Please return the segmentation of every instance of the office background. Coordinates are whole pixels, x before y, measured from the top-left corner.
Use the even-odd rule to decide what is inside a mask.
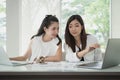
[[[22,5],[22,0],[6,0],[6,26],[7,27],[6,30],[7,37],[6,40],[6,45],[7,51],[9,56],[16,56],[22,53],[23,53],[23,52],[25,49],[21,47],[23,45],[28,46],[24,44],[28,44],[30,36],[33,34],[29,33],[31,32],[31,29],[28,30],[30,32],[25,33],[24,34],[25,30],[22,28],[26,28],[23,26],[24,27],[20,27],[26,23],[28,22],[24,21],[20,21],[22,20],[21,12],[22,14],[22,10],[21,3]],[[120,38],[120,31],[119,33],[120,26],[119,28],[120,22],[119,23],[120,15],[120,4],[119,6],[120,1],[118,0],[111,0],[111,24],[110,24],[111,26],[110,33],[111,31],[110,36],[112,38]],[[57,14],[57,17],[60,18],[60,14],[58,13],[62,12],[58,9],[58,11],[54,13]],[[26,42],[22,43],[23,40],[26,40]],[[59,7],[62,5],[56,5]],[[50,7],[50,6],[51,5],[47,6]],[[24,38],[28,37],[27,38],[27,39]],[[25,16],[24,14],[23,16]],[[29,23],[28,25],[30,25]],[[27,27],[26,31],[27,29],[28,29]],[[21,24],[22,23],[24,24]],[[25,34],[27,35],[24,35]]]

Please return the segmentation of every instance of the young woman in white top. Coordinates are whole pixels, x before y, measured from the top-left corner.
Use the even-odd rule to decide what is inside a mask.
[[[44,19],[38,31],[38,33],[31,38],[31,41],[28,48],[26,52],[23,56],[21,56],[10,58],[11,60],[24,61],[28,59],[31,61],[40,62],[40,63],[48,61],[61,61],[62,55],[61,40],[58,35],[59,29],[59,23],[58,19],[54,16],[50,15],[47,15]]]
[[[98,43],[96,38],[93,36],[89,34],[86,34],[85,29],[84,23],[81,16],[79,15],[73,15],[68,19],[65,32],[65,42],[64,46],[66,57],[65,56],[66,61],[72,62],[85,61],[97,61],[102,60],[102,55],[99,48],[100,47]]]

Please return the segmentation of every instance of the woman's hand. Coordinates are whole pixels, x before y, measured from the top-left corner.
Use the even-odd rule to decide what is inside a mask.
[[[97,43],[93,44],[90,45],[90,46],[86,48],[86,51],[89,52],[97,48],[100,48],[100,45]]]
[[[45,61],[45,57],[42,56],[38,58],[35,58],[33,62],[31,63],[44,63]]]
[[[90,45],[90,47],[99,48],[100,48],[100,45],[97,43]]]

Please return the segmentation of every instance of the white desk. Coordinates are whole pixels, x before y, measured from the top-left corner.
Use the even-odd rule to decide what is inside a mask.
[[[18,78],[17,80],[20,80],[24,78],[27,79],[31,80],[33,79],[37,80],[37,79],[39,80],[39,78],[51,80],[56,79],[68,79],[73,80],[81,78],[86,80],[91,78],[93,80],[99,79],[103,79],[105,78],[109,80],[110,79],[112,80],[117,79],[119,80],[120,78],[119,79],[120,73],[120,66],[117,66],[105,69],[100,70],[92,69],[77,68],[75,65],[81,63],[77,63],[61,62],[49,62],[46,64],[30,64],[22,66],[8,66],[0,65],[0,78],[2,77],[3,80],[5,80],[9,78],[9,80],[16,80],[16,78]]]

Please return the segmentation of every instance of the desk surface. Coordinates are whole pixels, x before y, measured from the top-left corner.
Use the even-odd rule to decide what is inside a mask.
[[[68,76],[72,76],[68,78],[74,77],[74,80],[77,76],[77,78],[81,77],[80,78],[84,77],[83,78],[93,78],[93,75],[95,79],[100,78],[102,78],[103,75],[104,77],[112,79],[113,78],[119,78],[120,74],[120,66],[117,66],[109,68],[99,70],[95,69],[91,69],[79,68],[76,67],[77,64],[81,64],[80,63],[76,63],[62,62],[49,62],[45,64],[31,64],[20,66],[8,66],[0,65],[0,77],[3,76],[5,77],[3,78],[4,80],[6,79],[4,79],[6,77],[8,78],[9,77],[13,80],[15,79],[13,79],[14,77],[15,76],[16,76],[21,79],[21,75],[24,79],[24,77],[29,76],[26,78],[29,78],[31,80],[37,78],[41,78],[42,76],[42,79],[45,79],[50,77],[51,79],[52,80],[54,78],[55,74],[57,78],[58,75],[58,78],[61,78],[62,75],[62,78],[66,78]],[[53,77],[51,77],[52,74]],[[32,78],[31,76],[32,74]],[[11,77],[12,75],[13,77]],[[91,77],[90,76],[91,74]],[[88,76],[90,77],[87,77]]]
[[[63,62],[50,62],[41,64],[37,63],[39,64],[31,64],[19,66],[12,66],[0,65],[0,72],[7,72],[5,71],[10,72],[8,71],[12,72],[10,71],[17,72],[37,72],[35,71],[40,72],[120,72],[120,66],[116,66],[104,69],[99,70],[95,69],[88,69],[82,68],[78,68],[75,66],[82,63],[78,62],[74,63],[67,62],[61,61]]]

